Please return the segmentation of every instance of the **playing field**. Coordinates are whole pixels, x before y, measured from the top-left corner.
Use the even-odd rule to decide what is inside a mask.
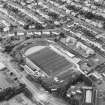
[[[55,76],[61,74],[61,72],[67,71],[71,70],[70,69],[73,65],[73,64],[69,62],[66,58],[60,55],[54,51],[50,48],[48,47],[46,47],[36,52],[29,55],[28,56],[28,57],[32,62],[38,66],[46,73],[50,76]]]

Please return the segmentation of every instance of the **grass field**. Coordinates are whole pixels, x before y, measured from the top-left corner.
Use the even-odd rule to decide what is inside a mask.
[[[36,52],[29,55],[28,57],[32,62],[38,66],[45,72],[50,76],[55,76],[60,73],[66,71],[73,66],[72,63],[71,63],[64,57],[60,55],[51,49],[47,47],[43,49],[41,49],[41,50]]]

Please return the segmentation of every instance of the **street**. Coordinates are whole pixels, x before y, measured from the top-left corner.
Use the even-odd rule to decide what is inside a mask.
[[[44,104],[45,102],[50,103],[47,105],[67,105],[67,103],[62,100],[58,98],[53,97],[51,94],[47,93],[43,90],[43,91],[39,89],[36,87],[34,86],[36,85],[32,84],[29,80],[27,80],[25,76],[28,74],[22,74],[26,72],[21,73],[23,72],[19,72],[21,71],[17,69],[15,65],[17,64],[12,64],[10,61],[12,58],[9,56],[0,52],[0,58],[1,62],[3,62],[9,70],[16,74],[16,75],[19,79],[20,82],[26,84],[27,88],[32,92],[34,97],[36,101],[41,103],[42,105],[46,105]]]

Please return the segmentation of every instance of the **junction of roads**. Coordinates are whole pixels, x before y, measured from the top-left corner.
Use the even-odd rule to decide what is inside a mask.
[[[0,105],[105,105],[105,1],[103,0],[0,0]]]

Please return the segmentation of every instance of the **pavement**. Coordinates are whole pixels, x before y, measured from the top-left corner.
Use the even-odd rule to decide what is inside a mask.
[[[14,17],[8,13],[4,11],[2,11],[4,10],[0,8],[0,17],[4,18],[3,19],[8,21],[8,22],[13,24],[14,25],[20,26],[21,27],[19,22],[17,21],[15,17]]]
[[[13,7],[15,8],[19,8],[17,9],[19,10],[28,16],[35,20],[35,23],[36,21],[40,23],[44,23],[43,18],[36,15],[35,16],[35,12],[26,7],[24,7],[9,0],[6,2]]]
[[[67,14],[66,11],[61,8],[58,8],[58,7],[54,5],[54,2],[53,4],[50,2],[46,2],[43,0],[40,1],[43,3],[40,3],[41,5],[50,9],[51,10],[52,10],[57,13],[71,17],[73,19],[74,19],[75,22],[79,23],[79,24],[84,26],[92,30],[95,30],[93,31],[99,33],[97,34],[105,33],[105,31],[95,27],[92,25],[91,25],[88,23],[84,21],[80,20],[80,19],[75,17],[70,14]],[[58,3],[58,5],[59,5],[59,4]]]

